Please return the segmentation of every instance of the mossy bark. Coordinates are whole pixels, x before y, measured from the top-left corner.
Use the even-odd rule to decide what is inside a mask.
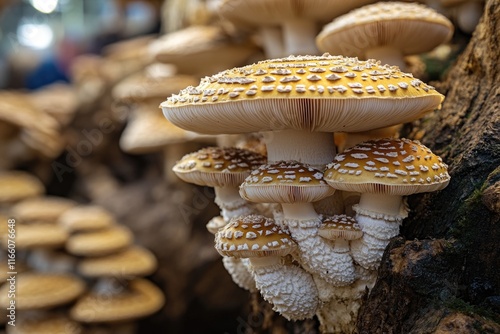
[[[440,192],[410,196],[409,202],[412,212],[403,224],[400,237],[393,240],[386,249],[376,285],[368,295],[357,319],[357,332],[365,333],[500,333],[500,213],[498,200],[500,187],[500,45],[500,1],[490,0],[486,2],[484,15],[472,37],[470,43],[450,70],[447,77],[436,89],[447,96],[441,110],[420,121],[416,133],[425,134],[420,140],[448,163],[451,181],[448,187]]]

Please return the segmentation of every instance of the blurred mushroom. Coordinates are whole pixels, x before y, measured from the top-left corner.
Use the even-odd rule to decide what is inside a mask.
[[[108,211],[101,207],[96,205],[78,205],[66,211],[58,217],[58,224],[70,233],[90,231],[104,229],[108,228],[116,224],[116,220]]]
[[[11,213],[15,218],[27,223],[33,222],[56,223],[60,215],[78,204],[74,201],[68,198],[53,196],[41,196],[37,197],[28,198],[12,206]]]
[[[4,171],[0,173],[0,205],[7,204],[11,204],[27,198],[39,196],[45,192],[45,187],[39,179],[29,173],[21,171]]]
[[[39,315],[34,315],[31,313],[27,316],[20,315],[18,319],[16,319],[16,325],[8,328],[8,334],[64,334],[84,334],[84,329],[79,323],[72,320],[63,314],[54,312],[55,313],[43,313]]]
[[[82,232],[71,235],[66,244],[66,249],[70,254],[82,256],[102,256],[112,254],[128,247],[133,242],[133,235],[129,229],[120,225],[115,225],[107,228],[98,230],[96,231]]]
[[[71,122],[78,107],[78,100],[75,88],[69,84],[56,83],[44,87],[38,90],[32,92],[27,96],[30,102],[39,110],[51,116],[62,126],[66,126]]]

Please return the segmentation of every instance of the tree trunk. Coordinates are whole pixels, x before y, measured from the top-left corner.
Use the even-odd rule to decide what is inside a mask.
[[[437,193],[414,195],[409,198],[410,216],[404,221],[400,237],[393,240],[386,249],[376,285],[367,296],[358,316],[357,329],[359,333],[500,333],[500,247],[500,70],[499,59],[500,1],[491,0],[486,3],[483,17],[466,49],[451,69],[446,80],[436,88],[447,96],[442,109],[419,123],[419,133],[426,133],[420,140],[448,163],[451,181],[448,187]]]

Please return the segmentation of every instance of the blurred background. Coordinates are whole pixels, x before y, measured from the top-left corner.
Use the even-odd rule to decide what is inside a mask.
[[[18,308],[18,323],[36,333],[46,333],[34,326],[63,326],[62,333],[187,333],[316,332],[317,324],[314,320],[292,325],[273,313],[255,292],[250,293],[233,283],[213,246],[213,235],[204,227],[210,219],[219,214],[212,188],[199,187],[181,182],[170,171],[173,163],[183,155],[208,145],[248,145],[248,137],[217,137],[202,136],[174,128],[161,114],[158,105],[170,95],[190,85],[196,85],[201,77],[263,59],[269,54],[262,36],[223,20],[216,12],[217,0],[153,0],[147,1],[101,0],[0,0],[0,216],[3,225],[10,217],[16,220],[18,241],[17,248],[18,293],[27,300]],[[425,81],[439,80],[470,38],[471,31],[458,28],[451,41],[432,51],[408,60],[413,73]],[[54,283],[58,279],[70,279],[77,288],[65,299],[46,305],[33,304],[30,297],[53,299],[36,290],[46,276]],[[6,248],[6,230],[2,226],[0,242]],[[13,331],[0,320],[0,333]],[[1,254],[2,266],[7,262]]]

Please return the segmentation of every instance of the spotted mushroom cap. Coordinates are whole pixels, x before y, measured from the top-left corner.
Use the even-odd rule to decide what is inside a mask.
[[[407,139],[380,139],[361,143],[347,149],[341,154],[337,154],[332,163],[328,164],[323,177],[332,187],[340,190],[364,193],[377,193],[403,196],[416,193],[436,191],[444,188],[448,185],[450,177],[447,171],[447,166],[440,157],[432,153],[430,149],[418,142]]]
[[[71,302],[83,293],[85,289],[85,284],[82,280],[75,276],[66,274],[51,274],[43,273],[28,272],[17,275],[16,280],[16,308],[19,310],[27,310],[46,309],[62,305]],[[3,308],[8,306],[10,301],[8,297],[9,284],[4,284],[0,289],[0,306]]]
[[[325,26],[316,39],[317,46],[320,50],[334,54],[341,54],[363,58],[367,49],[383,46],[392,46],[401,51],[403,55],[417,54],[430,51],[439,45],[450,40],[453,34],[454,28],[450,20],[430,7],[421,4],[400,2],[379,2],[353,10],[337,18]]]
[[[278,161],[280,162],[262,165],[251,173],[240,186],[240,196],[248,201],[266,203],[283,203],[314,202],[327,197],[333,194],[335,190],[324,181],[322,172],[305,164],[295,161]]]
[[[0,173],[0,203],[12,203],[27,198],[41,195],[46,190],[42,182],[34,176],[28,173],[20,171],[4,171]]]
[[[161,104],[165,117],[181,128],[202,133],[239,133],[291,129],[324,132],[346,131],[351,132],[363,131],[408,122],[420,117],[425,113],[439,108],[444,97],[432,87],[393,66],[382,65],[374,60],[361,61],[356,58],[326,55],[320,56],[292,56],[285,58],[262,61],[258,63],[224,71],[212,76],[203,78],[197,87],[188,87],[176,95],[172,96]]]
[[[124,226],[116,225],[108,228],[95,231],[77,233],[71,236],[66,243],[66,250],[73,255],[90,256],[102,256],[114,253],[123,249],[130,245],[133,241],[133,236],[131,231]]]
[[[58,224],[66,230],[70,232],[76,232],[97,230],[109,227],[117,223],[115,219],[110,212],[99,206],[95,205],[78,205],[64,212],[58,219]]]
[[[258,153],[247,150],[230,147],[226,148],[216,147],[205,147],[196,152],[188,154],[180,159],[173,168],[173,170],[179,178],[186,182],[200,185],[213,187],[234,186],[240,185],[249,174],[254,169],[266,162],[266,158]]]
[[[360,227],[355,218],[343,214],[341,215],[337,215],[324,217],[321,225],[319,229],[318,234],[322,237],[326,239],[332,240],[339,239],[350,240],[354,240],[358,239],[362,237],[363,233]]]
[[[240,258],[245,258],[271,256],[284,256],[291,253],[295,250],[296,245],[289,233],[283,230],[275,224],[274,220],[260,215],[251,215],[247,216],[234,218],[223,228],[216,233],[215,242],[215,248],[222,256],[226,256]]]

